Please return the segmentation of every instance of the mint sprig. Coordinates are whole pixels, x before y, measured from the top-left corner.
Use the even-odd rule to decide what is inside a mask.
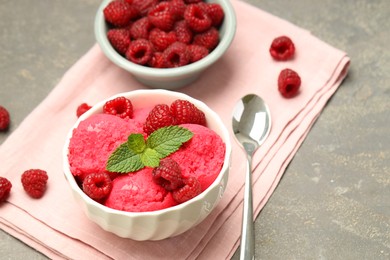
[[[182,144],[186,142],[192,138],[193,134],[192,132],[185,128],[177,126],[167,126],[159,129],[155,131],[145,140],[142,134],[131,134],[126,142],[120,145],[110,156],[107,162],[106,169],[111,172],[125,173],[138,171],[146,166],[151,167],[158,167],[160,160],[168,156],[178,150]]]

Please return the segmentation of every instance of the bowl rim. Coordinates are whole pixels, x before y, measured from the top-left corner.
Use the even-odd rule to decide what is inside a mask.
[[[107,213],[135,218],[138,217],[153,216],[169,214],[175,211],[181,210],[190,204],[204,200],[210,191],[219,186],[224,177],[225,173],[229,171],[231,160],[232,146],[229,133],[226,127],[217,113],[208,106],[205,103],[186,94],[169,90],[161,89],[140,89],[126,92],[122,92],[109,97],[97,103],[90,109],[83,114],[78,119],[68,132],[62,152],[63,160],[63,171],[71,189],[83,198],[84,203],[97,208]],[[210,114],[219,126],[221,133],[219,134],[225,143],[225,152],[224,163],[217,177],[209,187],[200,194],[193,198],[183,203],[167,208],[153,211],[137,212],[128,212],[110,208],[93,200],[82,191],[70,170],[70,167],[68,159],[68,149],[71,138],[73,134],[73,130],[80,124],[80,122],[92,115],[98,113],[106,102],[114,98],[121,96],[132,98],[151,94],[169,96],[189,100],[196,106],[203,111],[206,109],[208,114]]]
[[[100,46],[101,49],[112,62],[124,69],[139,76],[150,77],[169,78],[173,76],[179,77],[191,73],[199,72],[208,67],[221,57],[231,44],[234,38],[236,31],[237,18],[233,7],[230,1],[211,1],[214,2],[218,2],[222,7],[225,14],[223,25],[225,28],[224,35],[221,39],[217,47],[204,58],[196,62],[177,68],[153,68],[140,65],[131,62],[119,54],[117,52],[110,44],[106,36],[106,24],[104,19],[103,10],[111,0],[104,0],[100,5],[96,13],[94,24],[94,31],[96,40]]]

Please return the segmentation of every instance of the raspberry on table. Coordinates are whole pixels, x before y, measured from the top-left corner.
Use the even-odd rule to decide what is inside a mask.
[[[79,105],[76,112],[77,117],[79,117],[91,108],[92,107],[87,104],[87,103],[83,103]]]
[[[6,178],[0,176],[0,203],[6,200],[8,197],[10,193],[12,186],[11,182]]]
[[[195,32],[203,32],[207,30],[211,27],[212,23],[212,21],[205,10],[200,6],[202,5],[195,4],[191,4],[189,5],[188,5],[184,13],[184,18],[190,28]]]
[[[148,64],[148,63],[152,57],[153,53],[153,47],[149,40],[143,39],[139,39],[132,41],[129,45],[129,47],[126,53],[126,58],[131,61],[135,63],[140,65],[144,65]]]
[[[8,130],[10,122],[10,115],[8,111],[5,107],[1,106],[0,107],[0,131],[4,131]]]
[[[168,31],[172,29],[175,21],[175,16],[171,9],[171,7],[170,2],[160,2],[160,3],[153,7],[149,12],[147,17],[148,17],[151,24],[160,29],[166,31]]]
[[[27,193],[27,194],[33,198],[41,198],[44,194],[45,193],[48,179],[48,176],[46,171],[39,169],[29,169],[31,170],[27,170],[22,174],[21,179],[22,184],[24,189]]]
[[[273,40],[269,50],[272,57],[276,60],[283,61],[291,59],[294,56],[295,52],[295,48],[294,44],[290,38],[286,36],[282,36],[278,37]]]
[[[124,119],[128,119],[133,117],[133,106],[130,100],[124,97],[118,97],[116,98],[108,101],[104,104],[103,109],[103,113],[114,115]]]
[[[201,187],[200,183],[197,178],[193,177],[188,177],[190,178],[184,179],[184,181],[185,185],[181,188],[172,191],[172,196],[177,203],[182,203],[187,201],[195,197],[201,193]]]
[[[104,8],[103,13],[106,20],[106,21],[115,26],[122,27],[126,26],[130,23],[131,19],[132,19],[138,16],[138,11],[132,6],[126,2],[125,2],[121,0],[115,0],[111,2]]]
[[[189,64],[190,60],[190,55],[187,48],[187,45],[181,42],[176,42],[172,44],[165,50],[164,49],[163,56],[165,64],[165,67],[169,68],[180,67]]]
[[[300,77],[297,72],[296,72],[288,68],[281,71],[278,78],[278,89],[279,91],[284,97],[289,98],[294,97],[298,92],[301,84],[301,80]]]
[[[218,45],[219,41],[219,34],[218,30],[214,27],[212,27],[206,31],[202,33],[200,33],[194,36],[193,44],[200,45],[205,47],[210,51],[211,51]]]
[[[193,104],[190,101],[178,99],[171,104],[170,109],[172,115],[174,116],[176,124],[180,125],[181,124],[195,124],[206,125],[206,121],[204,113],[200,110]]]
[[[119,54],[124,55],[125,55],[131,41],[130,30],[127,28],[114,28],[107,31],[107,37],[112,46]]]
[[[143,128],[144,132],[148,135],[149,135],[153,132],[158,129],[166,126],[175,125],[175,120],[173,116],[171,115],[169,106],[165,104],[158,104],[151,110],[144,123]]]
[[[95,200],[99,201],[105,198],[110,194],[112,187],[112,181],[108,173],[101,172],[103,173],[92,173],[87,175],[84,180],[82,184],[82,188],[85,194],[89,196],[91,198]]]
[[[174,160],[168,157],[161,160],[159,166],[154,168],[152,172],[154,182],[160,185],[167,190],[170,191],[180,188],[184,185],[183,177],[182,174],[181,169],[178,163]]]
[[[176,35],[175,32],[171,31],[172,32],[166,32],[158,28],[155,28],[151,30],[149,35],[149,39],[152,44],[154,48],[157,52],[161,52],[165,50],[166,48],[172,44],[177,41]]]

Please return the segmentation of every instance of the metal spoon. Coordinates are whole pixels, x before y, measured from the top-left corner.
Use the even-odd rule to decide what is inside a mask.
[[[245,180],[244,203],[242,225],[241,242],[240,259],[254,259],[254,253],[255,249],[254,240],[253,209],[252,186],[252,158],[254,153],[264,141],[267,137],[270,131],[271,125],[271,119],[269,109],[263,99],[254,94],[248,94],[241,99],[236,105],[233,111],[232,125],[234,134],[237,140],[246,152],[247,156],[247,167]]]

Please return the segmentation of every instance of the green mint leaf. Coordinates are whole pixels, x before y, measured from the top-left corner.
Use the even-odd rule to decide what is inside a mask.
[[[107,162],[106,169],[111,172],[125,173],[129,172],[133,172],[143,168],[145,166],[144,165],[141,159],[141,155],[134,152],[133,150],[129,149],[128,142],[121,144],[110,156]]]
[[[143,152],[146,146],[146,144],[144,138],[142,134],[131,134],[128,138],[127,144],[128,144],[129,149],[133,151],[137,154],[139,154]]]
[[[155,150],[148,148],[147,147],[141,155],[141,160],[145,166],[151,167],[155,167],[159,166],[160,157],[158,153]]]
[[[148,138],[146,142],[146,146],[151,149],[155,150],[159,155],[160,159],[161,159],[171,154],[179,149],[181,145],[191,139],[193,135],[193,133],[187,129],[182,127],[176,126],[167,126],[169,127],[164,127],[157,130],[152,133]]]

